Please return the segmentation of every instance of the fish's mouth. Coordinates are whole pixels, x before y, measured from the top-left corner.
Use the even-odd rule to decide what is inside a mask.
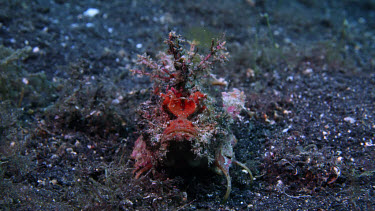
[[[198,133],[197,129],[196,128],[192,123],[192,122],[186,119],[183,119],[179,118],[175,120],[172,120],[168,127],[164,130],[163,135],[163,142],[171,141],[174,140],[178,141],[189,140],[196,137]]]
[[[196,137],[196,131],[188,130],[180,130],[176,131],[170,131],[169,133],[165,133],[163,136],[163,140],[166,141],[173,141],[173,140],[177,141],[190,140]]]

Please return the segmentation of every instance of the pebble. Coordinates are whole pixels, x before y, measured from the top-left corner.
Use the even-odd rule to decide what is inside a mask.
[[[84,16],[89,17],[93,17],[100,13],[99,9],[94,8],[90,8],[86,10],[83,14]]]
[[[50,159],[56,159],[60,157],[56,154],[53,154]]]
[[[92,23],[86,23],[86,27],[89,28],[95,27],[94,26],[94,24]]]
[[[292,40],[289,38],[284,38],[283,42],[284,40],[284,43],[288,44],[292,43]]]
[[[303,74],[307,75],[313,73],[313,69],[312,68],[308,68],[304,70],[303,73]]]
[[[40,47],[34,47],[32,51],[34,52],[32,53],[38,53],[40,49],[38,48]]]
[[[54,185],[58,184],[57,183],[57,181],[58,180],[55,179],[51,180],[51,183]]]
[[[121,102],[120,101],[119,99],[116,99],[112,100],[112,102],[113,105],[117,105]]]
[[[140,43],[138,43],[137,45],[136,43],[136,48],[140,49],[141,48],[144,46]]]
[[[344,121],[348,122],[352,124],[356,122],[356,120],[354,118],[350,117],[346,117],[345,116]]]
[[[22,78],[22,82],[26,85],[30,84],[29,83],[29,80],[26,78]]]
[[[254,78],[255,76],[255,71],[253,69],[249,68],[246,70],[246,77],[249,78]]]
[[[43,180],[38,180],[37,182],[41,185],[45,186],[43,185],[45,185],[45,181]]]

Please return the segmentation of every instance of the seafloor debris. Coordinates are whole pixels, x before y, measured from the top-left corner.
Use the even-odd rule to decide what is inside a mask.
[[[240,114],[241,110],[245,109],[245,96],[244,92],[234,88],[232,92],[222,92],[223,104],[224,109],[234,118],[240,118]]]

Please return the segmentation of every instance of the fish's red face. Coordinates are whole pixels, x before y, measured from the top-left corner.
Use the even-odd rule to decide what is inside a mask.
[[[189,142],[188,145],[191,145],[193,140],[198,135],[199,131],[196,127],[190,120],[194,115],[203,111],[206,107],[201,106],[201,100],[205,98],[205,95],[198,91],[192,94],[187,97],[182,97],[182,94],[178,92],[172,89],[165,94],[160,95],[164,98],[162,105],[165,112],[172,114],[175,119],[171,120],[168,125],[165,129],[162,135],[162,141],[161,139],[162,149],[168,150],[172,143],[180,142]]]
[[[194,124],[188,119],[194,114],[202,112],[205,109],[200,104],[201,99],[205,98],[205,95],[198,91],[194,93],[187,97],[184,97],[179,93],[172,89],[165,94],[161,95],[164,99],[162,104],[163,108],[166,112],[170,113],[175,117],[177,117],[177,119],[172,120],[164,131],[163,134],[163,141],[176,140],[189,140],[195,137],[198,133],[198,131]]]
[[[181,93],[178,92],[173,89],[171,89],[165,94],[161,94],[161,97],[165,99],[163,100],[162,104],[163,108],[166,112],[173,114],[174,117],[185,119],[189,119],[193,114],[200,113],[205,109],[205,108],[206,107],[201,105],[201,100],[205,99],[207,95],[205,95],[200,92],[199,91],[195,92],[187,97],[183,97]]]

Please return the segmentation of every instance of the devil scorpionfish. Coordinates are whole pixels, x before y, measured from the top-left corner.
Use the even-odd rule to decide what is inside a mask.
[[[225,62],[227,54],[224,41],[212,41],[209,53],[205,56],[198,54],[194,42],[186,41],[171,31],[167,40],[168,50],[159,54],[159,61],[156,62],[146,55],[140,55],[138,62],[148,68],[146,69],[131,70],[135,73],[149,76],[154,83],[154,87],[151,99],[142,104],[139,110],[141,114],[139,137],[136,141],[131,157],[135,160],[134,171],[135,179],[149,171],[158,168],[175,166],[180,168],[186,166],[193,167],[197,166],[210,168],[226,176],[227,184],[224,202],[228,199],[231,191],[231,178],[229,174],[229,170],[232,164],[240,165],[249,174],[252,182],[253,178],[250,169],[235,159],[233,148],[237,141],[228,126],[228,122],[233,121],[235,107],[241,109],[241,103],[225,107],[227,96],[223,101],[224,106],[217,106],[217,101],[207,94],[210,87],[217,83],[213,83],[210,71],[214,62]],[[230,95],[235,96],[237,90],[231,93],[222,93],[226,96]],[[183,45],[190,44],[190,50],[183,49]],[[244,97],[240,101],[244,102]]]

